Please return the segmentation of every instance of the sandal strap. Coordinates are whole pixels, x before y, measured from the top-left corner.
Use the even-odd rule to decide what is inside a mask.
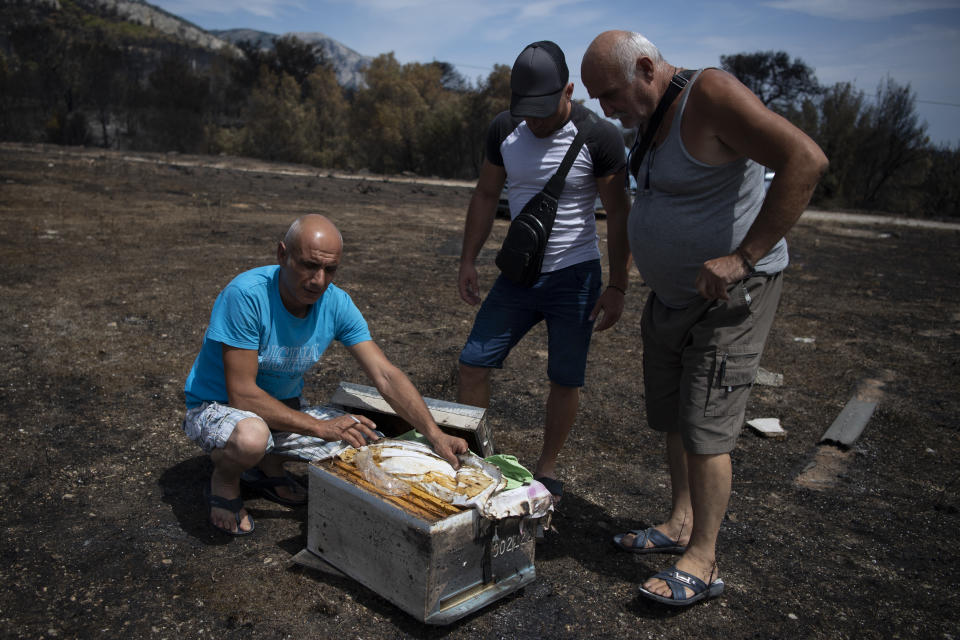
[[[687,600],[687,596],[685,588],[690,588],[695,596],[709,588],[705,582],[693,575],[678,569],[674,566],[667,570],[657,573],[652,577],[662,580],[668,585],[671,590],[673,599],[678,600]]]
[[[640,534],[643,538],[642,546],[646,546],[647,541],[651,542],[654,548],[658,547],[673,546],[679,545],[679,543],[660,531],[654,527],[650,527]]]
[[[631,548],[643,548],[646,543],[646,530],[631,530],[626,533],[632,534],[633,538],[630,545]],[[622,541],[622,535],[621,538]]]
[[[652,527],[642,530],[632,530],[627,533],[634,535],[629,548],[640,549],[646,548],[647,541],[650,541],[653,545],[650,550],[665,547],[681,546],[678,542],[673,540],[658,530]]]
[[[209,505],[213,508],[219,508],[227,510],[233,513],[237,518],[238,522],[242,519],[239,513],[243,506],[242,498],[238,497],[233,499],[227,499],[218,495],[212,494],[209,498]]]

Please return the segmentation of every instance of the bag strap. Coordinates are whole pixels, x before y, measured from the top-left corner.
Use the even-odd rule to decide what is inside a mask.
[[[589,132],[598,120],[597,116],[592,112],[588,111],[587,116],[584,121],[580,123],[577,134],[567,151],[556,173],[551,178],[542,190],[556,200],[558,200],[563,189],[566,177],[575,159],[584,143]]]
[[[639,130],[634,144],[630,151],[628,164],[632,175],[636,176],[639,170],[640,164],[648,149],[664,115],[676,97],[688,83],[696,70],[688,69],[674,75],[668,87],[643,131],[642,139]]]

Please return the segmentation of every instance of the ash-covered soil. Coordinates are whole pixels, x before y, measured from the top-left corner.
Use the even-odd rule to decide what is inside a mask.
[[[594,338],[580,415],[561,461],[567,492],[554,522],[558,532],[536,548],[536,580],[525,589],[449,626],[426,627],[356,582],[295,565],[290,558],[305,546],[307,510],[292,510],[249,496],[258,530],[249,538],[227,539],[208,527],[201,491],[211,464],[182,433],[183,381],[198,349],[214,296],[236,273],[273,260],[276,242],[294,216],[317,211],[336,221],[346,240],[338,284],[352,294],[382,348],[427,397],[455,400],[455,361],[476,311],[459,300],[454,283],[469,186],[332,177],[314,169],[238,160],[0,144],[0,422],[5,446],[0,465],[0,637],[201,638],[239,636],[250,638],[958,638],[960,439],[960,231],[803,220],[789,235],[792,257],[779,314],[762,365],[783,377],[783,387],[756,386],[747,417],[778,417],[789,436],[774,441],[745,430],[734,453],[734,492],[719,543],[719,566],[728,586],[723,597],[684,611],[666,610],[637,598],[637,587],[671,557],[625,555],[609,544],[612,534],[660,520],[670,502],[660,440],[644,426],[638,317],[646,294],[635,273],[621,323]],[[498,448],[532,467],[539,449],[545,383],[545,332],[540,328],[523,342],[496,377],[488,418]],[[817,443],[864,379],[883,381],[881,401],[861,437],[848,452]],[[328,399],[341,380],[368,384],[345,350],[334,345],[308,381],[307,398]],[[488,286],[495,274],[492,255],[508,224],[498,219],[483,256],[482,278]]]

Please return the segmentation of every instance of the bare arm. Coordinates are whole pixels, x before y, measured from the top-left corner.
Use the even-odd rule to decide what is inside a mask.
[[[356,359],[382,396],[397,413],[430,441],[436,452],[458,469],[459,463],[455,454],[467,452],[468,448],[466,441],[445,433],[437,426],[419,393],[405,374],[389,361],[378,346],[372,340],[359,343],[347,348],[352,356]]]
[[[377,440],[374,430],[375,424],[366,417],[345,415],[329,420],[319,420],[307,414],[290,408],[256,385],[258,365],[257,352],[223,345],[223,362],[229,406],[255,413],[265,421],[270,429],[314,436],[330,441],[343,440],[356,447],[363,446],[366,437]]]
[[[622,315],[625,294],[628,286],[628,272],[629,250],[627,234],[627,220],[630,205],[626,189],[625,172],[621,172],[597,179],[598,192],[607,214],[607,251],[609,263],[609,285],[601,294],[590,316],[591,321],[600,318],[594,328],[597,331],[602,331],[614,325]]]
[[[465,225],[458,279],[458,286],[461,299],[474,306],[480,302],[478,276],[474,262],[491,231],[500,194],[506,179],[505,168],[493,164],[485,160],[481,168],[479,179],[469,205]]]
[[[802,215],[817,183],[827,168],[827,158],[813,140],[784,118],[767,109],[747,88],[729,74],[716,70],[706,70],[696,84],[689,103],[697,114],[709,114],[691,132],[693,138],[688,145],[695,156],[712,164],[719,164],[740,157],[747,157],[774,170],[776,174],[757,217],[740,245],[743,257],[735,252],[706,262],[697,278],[697,287],[703,296],[711,299],[726,298],[726,285],[743,277],[749,273],[742,257],[754,265],[783,237]],[[684,142],[689,142],[685,123]]]

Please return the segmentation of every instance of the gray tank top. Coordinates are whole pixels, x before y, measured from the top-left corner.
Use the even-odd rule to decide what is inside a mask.
[[[661,302],[672,308],[685,308],[700,297],[695,286],[696,277],[704,261],[732,253],[741,242],[760,211],[764,199],[763,166],[749,159],[739,159],[720,166],[708,165],[693,158],[682,144],[681,121],[689,94],[700,75],[699,70],[684,92],[667,137],[659,147],[651,147],[641,164],[637,176],[637,192],[628,221],[630,248],[639,272]],[[787,242],[783,238],[755,265],[758,272],[773,274],[783,270],[788,264]]]

